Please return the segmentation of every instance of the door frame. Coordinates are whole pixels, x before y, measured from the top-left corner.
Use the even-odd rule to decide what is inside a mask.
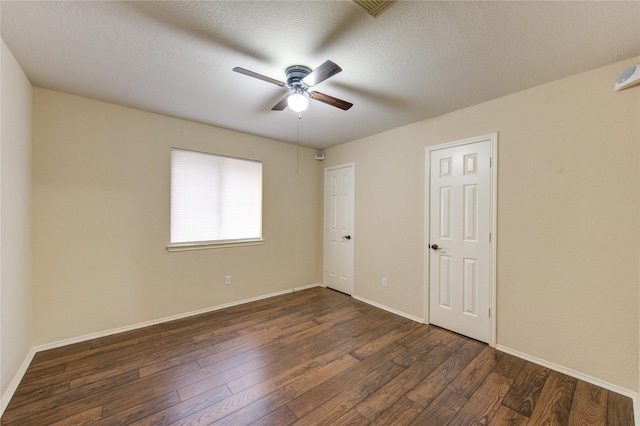
[[[352,207],[352,216],[351,221],[352,229],[350,234],[352,237],[351,251],[352,249],[351,257],[352,261],[351,272],[352,281],[349,295],[353,296],[355,284],[355,210],[356,188],[355,180],[356,174],[355,162],[351,162],[343,164],[326,167],[323,174],[323,226],[322,230],[323,246],[323,285],[327,288],[327,248],[326,227],[327,199],[326,182],[328,172],[335,170],[346,168],[351,168],[353,173],[353,192],[351,197]]]
[[[430,222],[430,189],[431,185],[430,176],[430,152],[439,150],[481,142],[489,141],[491,154],[490,181],[490,195],[491,199],[490,226],[491,231],[490,252],[490,263],[489,267],[490,273],[490,318],[489,345],[495,348],[497,331],[496,286],[497,223],[497,180],[498,158],[498,132],[426,147],[425,152],[425,212],[424,261],[425,268],[424,273],[424,320],[426,324],[430,324],[430,298],[430,254],[429,250]]]

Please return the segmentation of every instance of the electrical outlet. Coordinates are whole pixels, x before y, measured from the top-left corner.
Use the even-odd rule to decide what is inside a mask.
[[[386,277],[383,277],[382,280],[382,287],[387,288],[388,284],[388,281]]]
[[[231,276],[229,275],[228,274],[225,278],[225,285],[230,285],[231,283]]]

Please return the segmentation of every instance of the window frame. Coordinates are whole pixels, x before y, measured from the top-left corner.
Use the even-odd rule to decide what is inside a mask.
[[[220,248],[263,245],[265,241],[263,237],[263,220],[264,213],[263,184],[264,180],[263,171],[263,162],[258,160],[231,156],[176,147],[171,147],[170,152],[170,175],[173,167],[171,156],[172,151],[181,151],[227,159],[256,163],[260,164],[260,236],[251,238],[225,239],[215,240],[203,240],[183,242],[169,242],[166,247],[167,251],[173,252]],[[171,194],[173,187],[173,183],[170,176],[169,195],[169,232],[171,233],[172,216],[171,211]],[[168,239],[171,240],[171,234]]]

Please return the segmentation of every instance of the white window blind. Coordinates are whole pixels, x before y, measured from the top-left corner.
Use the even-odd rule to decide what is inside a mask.
[[[262,162],[246,160],[172,148],[171,155],[171,225],[170,236],[171,244],[257,240],[261,239],[262,187]]]

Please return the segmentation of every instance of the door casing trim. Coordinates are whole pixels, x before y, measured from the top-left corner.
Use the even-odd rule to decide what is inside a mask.
[[[488,134],[455,141],[426,147],[425,152],[425,186],[424,190],[425,198],[425,222],[424,227],[425,231],[423,248],[424,264],[424,315],[425,323],[429,325],[430,317],[429,307],[430,287],[429,276],[430,258],[429,254],[430,216],[430,153],[434,151],[481,142],[489,141],[491,150],[490,186],[491,198],[490,227],[491,231],[490,254],[490,318],[489,345],[495,348],[497,344],[497,292],[496,288],[497,282],[496,278],[497,232],[497,181],[498,159],[498,132]]]

